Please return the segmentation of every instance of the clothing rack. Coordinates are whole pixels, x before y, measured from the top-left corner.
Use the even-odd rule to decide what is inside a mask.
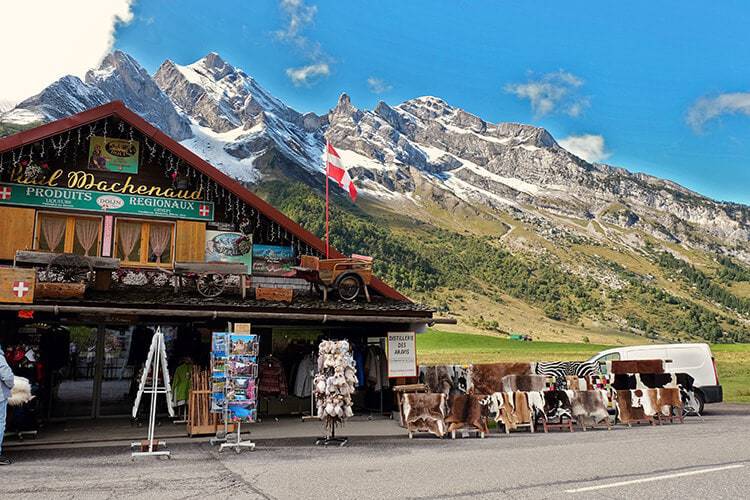
[[[384,406],[383,385],[381,379],[380,384],[380,389],[374,392],[379,392],[379,408],[371,408],[363,405],[363,409],[370,412],[367,420],[372,420],[376,418],[392,418],[392,414],[384,412]],[[365,345],[368,350],[370,346],[376,346],[380,348],[381,352],[378,356],[376,361],[380,366],[381,360],[380,356],[385,356],[386,349],[385,346],[385,338],[380,338],[376,341],[372,341],[368,340]],[[367,390],[367,382],[365,379],[364,383],[365,390]],[[365,378],[368,376],[365,373]],[[382,380],[382,373],[381,378]]]

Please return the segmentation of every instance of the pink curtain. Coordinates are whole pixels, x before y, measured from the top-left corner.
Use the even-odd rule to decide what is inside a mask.
[[[137,223],[122,222],[118,222],[117,228],[120,252],[124,260],[129,260],[141,233],[141,224]]]
[[[161,259],[171,240],[171,235],[172,229],[170,225],[155,224],[150,225],[150,236],[149,241],[152,254],[156,257],[156,262],[161,264]]]
[[[60,244],[65,234],[66,226],[66,219],[61,217],[56,217],[44,216],[42,219],[41,230],[48,247],[50,251],[55,251]]]
[[[76,219],[76,226],[75,235],[78,242],[84,250],[86,256],[88,256],[91,249],[98,240],[100,224],[100,220],[84,219]]]

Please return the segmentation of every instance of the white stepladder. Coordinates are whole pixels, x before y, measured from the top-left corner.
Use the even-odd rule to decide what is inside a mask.
[[[133,458],[145,456],[164,456],[171,457],[171,451],[158,449],[166,445],[166,441],[154,441],[154,433],[156,424],[157,394],[166,394],[167,407],[170,417],[174,417],[174,410],[172,404],[172,400],[170,380],[167,364],[166,351],[163,335],[159,326],[153,337],[139,386],[138,392],[133,406],[132,415],[135,420],[143,393],[151,394],[147,443],[147,450],[143,442],[131,442],[131,449],[140,447],[142,451],[135,451],[131,454]],[[147,388],[147,380],[150,372],[151,376],[151,384]],[[163,380],[163,386],[159,386],[159,376],[160,372]]]

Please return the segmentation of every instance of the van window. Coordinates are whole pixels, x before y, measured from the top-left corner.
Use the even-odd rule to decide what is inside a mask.
[[[616,352],[615,353],[611,353],[604,356],[600,357],[597,361],[599,365],[599,371],[603,374],[607,374],[608,372],[606,363],[609,361],[620,360],[620,353]]]

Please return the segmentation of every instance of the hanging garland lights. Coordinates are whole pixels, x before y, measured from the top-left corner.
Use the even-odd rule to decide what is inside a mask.
[[[238,230],[247,235],[253,235],[254,240],[277,244],[291,245],[299,254],[323,255],[315,249],[290,233],[287,229],[263,215],[255,208],[245,203],[222,186],[175,155],[169,150],[143,134],[139,140],[144,147],[143,156],[151,164],[157,163],[161,165],[165,176],[175,182],[190,182],[195,189],[204,193],[205,200],[216,204],[217,213],[223,213],[226,219]],[[135,128],[121,120],[113,124],[108,117],[92,123],[86,124],[51,137],[0,154],[0,176],[17,166],[23,166],[31,179],[44,175],[49,168],[48,162],[51,157],[64,162],[71,154],[74,159],[94,136],[109,137],[114,131],[118,138],[126,140],[131,144],[138,141]]]

